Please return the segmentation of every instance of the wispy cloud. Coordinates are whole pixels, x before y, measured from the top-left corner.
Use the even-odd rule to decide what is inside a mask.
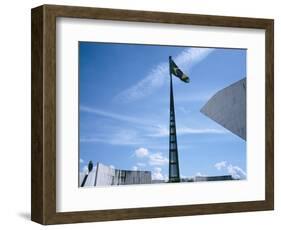
[[[190,113],[190,110],[188,110],[184,107],[183,106],[179,106],[178,108],[181,113],[186,114]]]
[[[107,132],[99,133],[93,135],[80,137],[80,143],[101,143],[119,146],[137,146],[144,145],[148,146],[152,149],[156,149],[160,150],[163,149],[167,149],[158,141],[154,138],[160,139],[161,138],[165,138],[169,136],[169,130],[164,128],[155,128],[149,127],[147,128],[143,127],[141,131],[137,128],[133,129],[120,128],[119,130],[112,130]],[[177,129],[177,136],[192,134],[196,135],[211,134],[217,134],[219,135],[225,133],[224,131],[215,129],[204,129],[182,128]],[[185,149],[188,147],[185,145],[179,145],[180,149]]]
[[[225,134],[227,131],[219,129],[207,128],[198,128],[180,127],[182,128],[177,128],[177,134],[178,136],[188,134]],[[158,129],[155,129],[155,132],[150,134],[148,134],[148,136],[153,137],[164,137],[169,135],[169,130],[167,127],[159,126],[158,125]]]
[[[149,155],[149,164],[152,165],[163,165],[168,164],[169,161],[168,158],[163,155],[163,153],[159,152],[152,154]]]
[[[167,164],[168,164],[168,158],[161,152],[151,153],[147,148],[141,147],[137,149],[134,152],[133,156],[137,157],[137,158],[145,160],[149,165],[154,166],[161,166]],[[138,165],[139,167],[147,165],[142,162],[137,164],[140,164]]]
[[[227,163],[226,161],[220,161],[222,162],[217,162],[214,166],[216,169],[220,171],[222,169],[226,167]]]
[[[214,166],[217,170],[221,171],[222,170],[226,170],[227,173],[231,175],[234,179],[245,179],[246,177],[246,172],[244,170],[237,166],[234,166],[226,161],[220,161],[222,162],[217,162]]]
[[[137,171],[138,169],[138,167],[137,166],[133,166],[132,169],[133,171]]]
[[[104,143],[114,145],[141,145],[145,144],[148,145],[153,143],[155,146],[156,142],[152,142],[151,138],[156,138],[167,137],[169,134],[169,130],[167,125],[160,124],[155,121],[152,121],[141,119],[136,118],[132,116],[124,115],[119,113],[103,110],[81,105],[79,111],[93,114],[99,116],[107,118],[113,120],[118,121],[118,127],[113,129],[111,126],[110,131],[104,132],[98,132],[91,136],[80,136],[80,142],[93,142]],[[196,134],[222,134],[227,132],[226,130],[209,128],[177,127],[177,135]],[[124,123],[133,124],[132,127],[121,125],[121,127],[119,123],[120,121]]]
[[[123,146],[138,145],[142,144],[145,140],[134,130],[126,129],[121,129],[118,131],[114,131],[110,133],[100,134],[90,137],[81,137],[80,140],[81,143],[90,143],[92,142],[109,144],[112,145]]]
[[[157,65],[140,81],[136,83],[132,86],[126,89],[117,95],[115,96],[114,100],[122,103],[131,102],[152,94],[155,90],[160,88],[169,80],[168,75],[169,77],[169,68],[167,62],[164,62]],[[210,48],[186,48],[178,55],[174,59],[178,66],[189,74],[193,66],[200,62],[208,56],[214,49]]]
[[[195,174],[195,178],[196,176],[201,177],[206,177],[208,175],[204,174],[200,173],[202,172],[198,172]]]
[[[139,170],[143,170],[143,168],[147,165],[144,163],[138,162],[137,164],[132,167],[132,170],[136,171]]]
[[[234,166],[230,164],[229,166],[228,164],[227,170],[230,175],[233,175],[231,176],[235,179],[245,179],[246,177],[246,172],[239,167],[238,166]]]
[[[88,166],[86,165],[82,168],[81,172],[86,173],[88,173]]]
[[[179,131],[179,135],[188,134],[220,134],[227,133],[223,130],[208,128],[189,128],[185,127],[187,128],[180,128]]]
[[[115,169],[115,166],[113,165],[108,166],[112,169]]]
[[[168,180],[168,179],[167,175],[164,175],[162,171],[162,168],[158,167],[155,167],[152,172],[152,180]]]
[[[214,49],[212,48],[185,48],[180,54],[174,58],[175,62],[179,65],[184,65],[186,66],[185,70],[190,71],[193,66],[194,66],[206,58],[210,53],[214,51]]]
[[[108,111],[103,110],[90,107],[82,105],[80,105],[80,111],[83,112],[91,113],[100,116],[110,118],[116,120],[132,123],[139,124],[146,124],[148,123],[142,120],[138,119],[137,119],[133,117],[120,114]]]
[[[148,149],[142,147],[137,149],[136,149],[134,153],[135,156],[139,158],[141,158],[145,157],[149,155],[149,153]]]
[[[146,164],[141,162],[138,162],[136,165],[141,168],[144,167],[146,167]]]

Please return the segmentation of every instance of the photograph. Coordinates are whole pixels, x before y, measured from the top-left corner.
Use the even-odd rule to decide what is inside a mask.
[[[31,220],[44,225],[173,217],[274,210],[274,33],[276,20],[246,13],[229,15],[228,13],[195,14],[190,11],[147,11],[143,8],[132,10],[119,8],[45,4],[31,9],[31,89]]]
[[[45,225],[173,217],[275,210],[274,189],[274,34],[276,20],[247,14],[210,13],[195,14],[190,11],[171,11],[135,9],[65,5],[43,5],[31,8],[31,99],[31,210],[30,217],[32,221]]]
[[[170,183],[242,180],[247,179],[246,126],[246,60],[247,50],[234,48],[173,46],[161,45],[107,43],[80,41],[79,48],[79,187],[113,186],[126,185]]]

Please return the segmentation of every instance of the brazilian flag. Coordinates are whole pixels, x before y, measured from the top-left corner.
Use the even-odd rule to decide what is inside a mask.
[[[178,67],[172,59],[170,55],[169,59],[170,65],[170,74],[172,74],[177,77],[183,81],[187,83],[189,83],[189,81],[190,81],[188,76],[183,73]]]

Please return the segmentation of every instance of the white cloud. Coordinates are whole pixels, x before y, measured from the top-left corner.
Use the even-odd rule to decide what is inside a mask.
[[[88,137],[81,137],[79,142],[88,143],[94,142],[101,143],[106,143],[106,144],[122,146],[125,145],[127,146],[148,144],[152,145],[156,142],[152,142],[150,138],[155,137],[155,138],[168,137],[169,135],[169,130],[165,126],[159,125],[155,126],[151,125],[147,125],[142,127],[144,132],[141,136],[141,132],[137,129],[133,130],[134,129],[128,129],[114,130],[106,135],[98,134],[94,136]],[[206,128],[203,129],[199,128],[191,128],[183,127],[177,129],[177,136],[189,134],[222,134],[228,132],[228,131],[216,129]]]
[[[194,128],[184,127],[180,127],[178,128],[177,129],[177,135],[195,134],[223,134],[227,132],[226,130],[217,129],[211,128]],[[161,126],[159,125],[155,131],[156,132],[148,134],[148,136],[153,137],[162,137],[169,136],[169,130],[167,127]]]
[[[123,103],[134,101],[144,97],[153,93],[156,89],[161,88],[168,79],[169,74],[168,69],[168,64],[166,63],[160,63],[160,64],[153,68],[150,72],[145,78],[131,86],[130,88],[126,89],[117,95],[115,96],[114,101],[117,101]]]
[[[154,153],[150,153],[148,149],[142,147],[135,150],[134,155],[135,156],[138,158],[144,158],[147,160],[148,164],[153,166],[156,165],[160,166],[163,165],[167,164],[169,160],[167,160],[169,159],[162,154],[164,153],[158,152]],[[137,163],[138,168],[141,167],[145,167],[146,165],[146,164],[142,162],[138,162],[140,163]]]
[[[82,169],[83,174],[84,173],[88,173],[88,166],[85,165]]]
[[[164,180],[165,178],[165,177],[162,173],[162,169],[159,167],[155,167],[152,172],[152,180]]]
[[[214,166],[216,169],[220,171],[222,169],[226,167],[227,163],[226,161],[220,161],[222,162],[217,162]]]
[[[99,135],[99,134],[96,136],[87,138],[83,137],[80,138],[80,142],[84,142],[89,143],[91,142],[104,143],[112,145],[117,145],[121,146],[126,145],[139,145],[143,143],[144,141],[142,137],[140,136],[136,130],[126,129],[122,129],[117,131],[112,131],[112,132],[105,135]]]
[[[182,106],[180,106],[178,107],[179,111],[180,111],[184,114],[187,114],[191,111],[189,110],[188,110],[184,107]]]
[[[145,167],[147,165],[145,163],[139,162],[137,164],[138,167]]]
[[[221,134],[226,133],[224,132],[226,131],[217,129],[209,128],[194,128],[182,127],[184,128],[179,128],[177,132],[178,135],[191,134]]]
[[[226,170],[228,174],[229,174],[235,179],[245,179],[246,177],[246,172],[244,170],[237,166],[234,166],[226,161],[220,161],[222,162],[218,162],[215,164],[214,165],[215,168],[220,171],[224,169],[225,170]]]
[[[133,117],[125,115],[112,112],[98,109],[82,105],[80,105],[80,111],[83,112],[90,113],[104,117],[105,117],[120,121],[128,122],[136,124],[145,125],[148,123],[142,120],[138,119],[137,119]]]
[[[151,145],[156,142],[151,142],[151,137],[159,138],[160,137],[168,137],[169,133],[168,127],[166,125],[158,124],[157,122],[145,120],[137,119],[132,116],[123,115],[123,114],[109,112],[109,111],[102,110],[80,105],[80,111],[90,113],[108,118],[115,120],[124,122],[133,123],[134,128],[126,128],[128,129],[120,128],[114,128],[110,127],[110,132],[106,132],[96,133],[92,136],[84,136],[80,137],[80,142],[87,143],[95,142],[100,143],[107,143],[105,144],[124,146],[122,145],[131,146],[138,146],[149,143]],[[177,135],[194,134],[201,134],[208,133],[219,134],[227,132],[224,130],[208,128],[195,128],[181,127],[177,129]]]
[[[80,157],[80,162],[81,164],[84,163],[84,160],[81,158]]]
[[[149,154],[149,153],[148,149],[142,147],[137,149],[136,149],[134,154],[139,158],[147,157]]]
[[[113,165],[108,166],[112,169],[115,169],[115,166]]]
[[[152,165],[163,165],[168,164],[168,160],[169,161],[167,157],[163,156],[164,155],[160,152],[156,152],[158,153],[150,154],[149,157],[149,164]]]
[[[168,130],[167,126],[158,125],[153,132],[153,133],[148,134],[147,136],[152,137],[164,137],[169,135],[169,128]]]
[[[227,168],[228,173],[235,179],[245,179],[246,177],[246,172],[239,167],[237,166],[232,166],[230,163]]]
[[[202,172],[198,172],[194,175],[200,177],[206,177],[208,175],[204,174],[200,173]]]
[[[115,97],[114,100],[120,102],[129,102],[134,101],[149,95],[153,93],[157,89],[163,86],[165,82],[168,82],[169,76],[168,59],[166,62],[160,63],[151,70],[146,77],[129,88],[124,90]],[[190,71],[193,66],[200,62],[208,56],[214,49],[208,48],[187,48],[174,58],[174,59],[178,66],[184,70],[188,74],[190,74]]]
[[[138,167],[137,166],[133,166],[132,169],[133,171],[137,171],[138,169]]]
[[[187,67],[188,68],[184,68],[189,72],[190,72],[191,68],[206,58],[210,53],[214,51],[214,49],[212,48],[186,48],[185,50],[181,52],[178,56],[174,58],[175,62],[179,65],[186,65]]]

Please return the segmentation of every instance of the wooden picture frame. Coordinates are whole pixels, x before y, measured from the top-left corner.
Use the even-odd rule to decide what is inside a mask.
[[[52,5],[45,5],[32,9],[32,123],[32,156],[31,161],[32,165],[31,192],[31,220],[43,224],[58,224],[82,222],[135,219],[193,215],[268,210],[274,210],[274,73],[274,21],[270,19],[264,19],[217,16],[171,13],[124,10]],[[265,65],[266,110],[265,159],[265,200],[241,202],[205,204],[136,208],[89,211],[69,212],[56,212],[56,205],[56,21],[56,17],[63,17],[141,22],[208,26],[264,29],[266,38]]]

